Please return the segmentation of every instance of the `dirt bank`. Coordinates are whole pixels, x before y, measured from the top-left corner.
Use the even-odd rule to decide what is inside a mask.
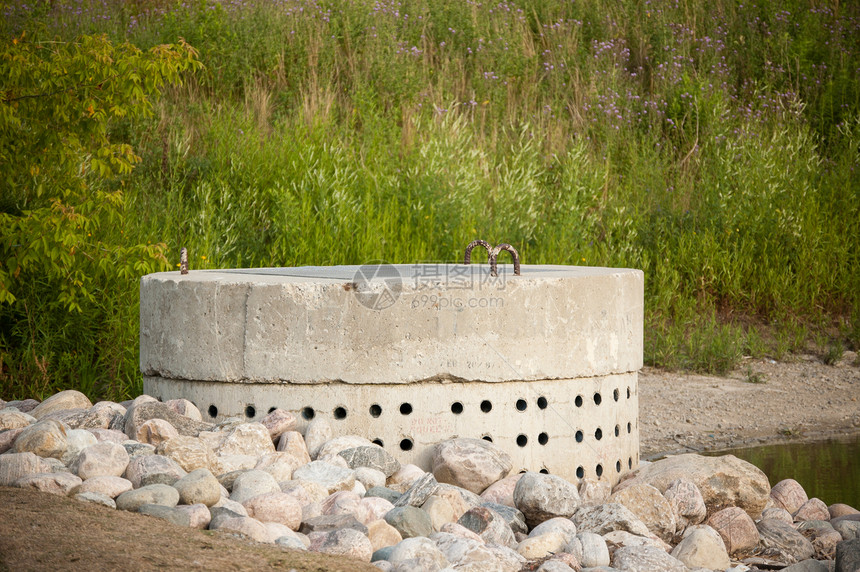
[[[811,441],[860,433],[860,369],[855,352],[846,352],[836,365],[824,365],[816,356],[805,356],[786,363],[769,360],[749,360],[727,377],[720,377],[668,372],[646,368],[640,374],[640,418],[641,458],[648,459],[667,453],[727,449],[774,442]]]

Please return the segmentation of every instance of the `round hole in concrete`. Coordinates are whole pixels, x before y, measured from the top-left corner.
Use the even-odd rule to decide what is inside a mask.
[[[381,406],[378,404],[372,404],[369,409],[369,412],[372,417],[377,418],[381,416],[382,410]]]
[[[207,413],[213,419],[217,417],[218,413],[218,408],[213,404],[208,407]]]
[[[583,432],[581,431],[576,431],[575,435],[575,439],[578,443],[583,441]]]
[[[547,399],[542,396],[537,399],[537,404],[540,409],[546,409],[548,405]]]
[[[538,441],[540,445],[546,445],[548,442],[549,438],[547,433],[543,432],[541,433],[540,433],[538,437]]]
[[[409,403],[402,403],[399,409],[401,414],[406,415],[408,415],[412,413],[413,409],[411,404]]]
[[[268,413],[270,414],[274,412],[277,408],[276,406],[273,406],[269,408]]]
[[[385,446],[384,445],[384,441],[383,443],[382,439],[377,438],[371,441],[371,442],[381,447]]]
[[[598,464],[595,469],[596,474],[599,479],[601,477],[603,473],[603,469],[602,464]]]
[[[522,434],[521,434],[516,437],[516,442],[519,447],[524,447],[528,444],[528,439],[526,435]]]
[[[629,421],[627,424],[627,433],[630,434],[632,429],[631,423]]]
[[[308,406],[306,406],[301,410],[301,414],[304,419],[307,420],[312,420],[315,416],[315,411],[312,407]]]
[[[248,404],[245,409],[245,416],[250,419],[251,418],[255,417],[256,413],[256,409],[254,405],[252,404]]]
[[[594,435],[595,435],[596,440],[601,440],[602,438],[602,429],[598,427],[595,431]]]
[[[527,401],[523,399],[518,399],[516,403],[516,409],[519,411],[525,411],[527,408]]]
[[[334,418],[340,420],[345,419],[347,415],[347,411],[345,407],[339,406],[334,409],[333,414]]]
[[[404,451],[408,451],[412,449],[413,447],[413,440],[407,438],[400,441],[400,449]]]
[[[491,411],[492,409],[492,404],[489,400],[485,400],[480,403],[480,408],[482,412],[487,413]]]
[[[544,474],[549,474],[549,471],[545,468],[543,468],[539,470],[539,473]]]
[[[593,398],[595,405],[600,405],[602,401],[602,397],[600,393],[596,391]]]
[[[464,408],[463,407],[462,403],[458,402],[454,402],[451,406],[451,412],[456,415],[458,415],[462,413]]]
[[[615,436],[618,437],[620,434],[620,426],[618,425],[616,425],[614,431]]]
[[[613,390],[613,398],[615,402],[619,401],[619,391],[617,388]]]
[[[484,440],[492,443],[493,442],[493,438],[489,435],[486,435],[482,436],[483,441]]]
[[[632,458],[629,457],[628,460],[628,468],[631,469],[632,469]]]
[[[576,476],[581,479],[584,478],[584,469],[582,466],[578,466],[576,470]]]
[[[575,403],[576,407],[581,407],[583,404],[583,399],[581,395],[578,395],[575,399]]]
[[[621,472],[621,468],[622,468],[620,459],[616,463],[616,472],[619,473]]]

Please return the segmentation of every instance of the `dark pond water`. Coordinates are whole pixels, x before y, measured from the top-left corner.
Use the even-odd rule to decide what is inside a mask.
[[[712,453],[716,455],[730,453],[759,467],[768,477],[772,486],[785,478],[792,478],[802,485],[810,498],[817,497],[829,505],[835,503],[844,503],[860,509],[860,436],[856,435],[850,438],[807,444],[789,444],[771,445]]]

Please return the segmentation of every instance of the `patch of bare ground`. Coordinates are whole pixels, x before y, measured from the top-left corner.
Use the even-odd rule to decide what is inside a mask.
[[[835,365],[824,365],[817,356],[802,356],[789,362],[777,362],[766,359],[749,359],[726,377],[670,372],[648,368],[643,369],[639,377],[639,390],[641,458],[647,459],[673,453],[709,451],[781,442],[809,442],[859,434],[860,427],[860,369],[856,352],[846,352]]]
[[[131,571],[167,570],[243,571],[248,570],[281,570],[301,572],[371,572],[379,570],[369,564],[346,558],[285,549],[269,544],[259,544],[235,535],[180,527],[156,518],[77,501],[66,497],[23,489],[0,487],[0,570],[16,572],[49,570],[54,571],[118,570]]]

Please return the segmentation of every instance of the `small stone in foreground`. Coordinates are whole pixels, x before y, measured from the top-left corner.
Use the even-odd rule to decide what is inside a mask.
[[[531,528],[546,520],[557,517],[569,518],[573,515],[580,503],[578,491],[574,485],[557,476],[529,471],[520,478],[514,489],[513,496],[516,507],[524,514],[526,522]]]
[[[138,513],[153,516],[165,520],[179,526],[190,527],[190,516],[187,512],[179,510],[178,508],[154,504],[145,504],[139,507]]]
[[[49,470],[48,464],[38,456],[31,452],[23,453],[6,453],[0,456],[0,486],[11,486],[20,478],[25,475],[46,472]]]
[[[687,572],[687,567],[679,560],[670,555],[663,550],[652,546],[643,545],[623,547],[615,551],[612,561],[612,566],[621,570],[634,570],[638,572]]]
[[[431,519],[426,512],[418,508],[410,506],[394,508],[385,515],[384,520],[398,531],[404,539],[421,536],[424,537],[429,536],[433,532]]]
[[[457,485],[476,494],[480,494],[492,484],[508,475],[513,465],[509,455],[493,444],[482,439],[466,438],[455,438],[438,443],[433,451],[432,464],[432,471],[439,482]]]
[[[14,482],[14,486],[20,488],[25,488],[37,490],[43,492],[65,496],[74,488],[82,483],[81,477],[65,472],[60,472],[56,473],[39,473],[23,476]]]
[[[201,468],[192,471],[172,484],[173,487],[179,492],[180,498],[180,502],[185,505],[202,504],[208,507],[217,503],[221,497],[221,485],[209,469]]]
[[[173,487],[162,484],[153,484],[120,494],[116,501],[117,509],[135,512],[144,504],[156,504],[173,507],[177,505],[179,500],[179,493]]]
[[[122,445],[110,442],[103,442],[87,447],[81,451],[71,468],[84,480],[95,477],[108,476],[120,477],[124,474],[130,461],[128,453]]]

